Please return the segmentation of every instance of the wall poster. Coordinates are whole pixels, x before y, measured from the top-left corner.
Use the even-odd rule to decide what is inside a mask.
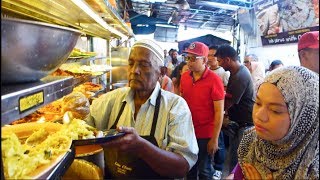
[[[263,45],[269,45],[280,44],[293,43],[297,42],[303,33],[310,31],[315,31],[319,30],[319,0],[254,0],[253,5],[258,24],[259,29],[262,35],[261,38]]]

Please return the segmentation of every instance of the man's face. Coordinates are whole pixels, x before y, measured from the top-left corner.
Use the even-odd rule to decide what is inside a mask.
[[[175,51],[172,53],[172,57],[173,59],[177,59],[178,56],[178,52]]]
[[[244,64],[250,71],[251,67],[251,60],[253,60],[249,57],[247,55],[244,59]]]
[[[205,65],[205,57],[201,56],[199,56],[192,54],[188,53],[185,59],[185,60],[187,63],[189,70],[195,72],[201,71]]]
[[[219,65],[217,59],[214,55],[215,55],[216,51],[215,49],[211,49],[209,50],[208,59],[208,64],[207,62],[208,66],[210,66],[212,68],[217,68]]]
[[[134,47],[131,51],[129,56],[128,63],[128,80],[129,86],[133,89],[137,91],[152,91],[155,87],[158,80],[160,76],[160,69],[154,59],[157,58],[151,51],[145,48],[141,47]]]
[[[318,73],[319,75],[319,49],[303,49],[302,51],[301,49],[300,56],[302,57],[301,61],[301,65],[307,68],[312,70],[313,71]]]
[[[217,59],[218,65],[220,66],[227,71],[231,70],[229,69],[229,65],[227,61],[229,60],[226,58],[216,57]]]

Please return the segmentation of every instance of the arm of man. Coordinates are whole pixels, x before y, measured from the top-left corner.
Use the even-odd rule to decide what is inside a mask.
[[[158,148],[148,141],[139,136],[135,129],[132,127],[120,127],[117,129],[121,132],[125,132],[127,134],[124,136],[116,139],[102,145],[106,148],[111,147],[117,147],[121,152],[132,153],[136,154],[140,158],[144,160],[152,169],[158,173],[163,176],[179,178],[183,177],[187,173],[189,169],[189,165],[186,159],[182,155],[171,152]]]
[[[227,112],[228,109],[234,104],[231,98],[232,96],[232,95],[227,93],[225,97],[224,107],[224,111]]]
[[[176,96],[176,101],[169,104],[163,102],[160,109],[168,106],[172,108],[164,110],[169,114],[163,113],[169,119],[162,123],[169,123],[166,125],[165,135],[164,139],[159,143],[160,148],[152,144],[148,141],[142,138],[133,127],[123,127],[117,130],[126,132],[126,135],[113,140],[103,145],[105,148],[112,147],[117,147],[120,152],[127,152],[131,154],[135,154],[144,161],[156,172],[163,176],[175,178],[180,178],[185,176],[190,168],[197,162],[198,147],[194,131],[191,114],[186,102],[183,98]]]
[[[217,151],[219,147],[218,146],[218,140],[220,131],[222,126],[223,118],[224,100],[220,100],[218,101],[213,101],[214,105],[214,109],[215,115],[213,120],[214,122],[213,135],[209,142],[207,151],[208,151],[209,154],[212,155]]]
[[[241,99],[247,88],[251,88],[248,86],[250,80],[251,81],[252,81],[249,73],[242,73],[237,79],[233,79],[232,82],[230,80],[226,91],[225,100],[225,106],[224,110],[227,111],[232,105],[237,104],[239,103]],[[250,87],[252,88],[254,87]]]

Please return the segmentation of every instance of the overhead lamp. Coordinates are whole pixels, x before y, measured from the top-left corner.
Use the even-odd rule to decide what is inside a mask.
[[[232,10],[234,11],[239,9],[240,8],[239,6],[227,4],[215,2],[209,1],[200,1],[196,3],[198,4],[196,5],[210,6],[223,9]]]
[[[126,40],[127,38],[127,36],[126,36],[117,30],[107,24],[99,15],[94,12],[84,0],[71,0],[72,2],[85,12],[93,19],[99,24],[106,29],[112,33],[117,35],[121,37],[122,39]]]
[[[81,35],[80,37],[82,41],[87,41],[87,36],[85,35]]]

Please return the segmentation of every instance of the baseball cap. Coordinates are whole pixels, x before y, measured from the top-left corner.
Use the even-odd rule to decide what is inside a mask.
[[[235,49],[231,46],[227,44],[222,44],[224,45],[219,46],[215,54],[215,57],[225,58],[228,57],[236,59],[237,55],[237,53]]]
[[[276,60],[272,61],[273,62],[269,65],[272,67],[282,64],[283,64],[281,60]]]
[[[199,56],[203,56],[207,57],[209,52],[209,50],[208,46],[203,43],[199,42],[194,42],[190,44],[187,50],[186,50],[183,52],[194,54]]]
[[[307,32],[303,34],[300,38],[298,42],[298,51],[299,51],[306,48],[317,49],[319,48],[319,31],[309,31],[311,32]]]

